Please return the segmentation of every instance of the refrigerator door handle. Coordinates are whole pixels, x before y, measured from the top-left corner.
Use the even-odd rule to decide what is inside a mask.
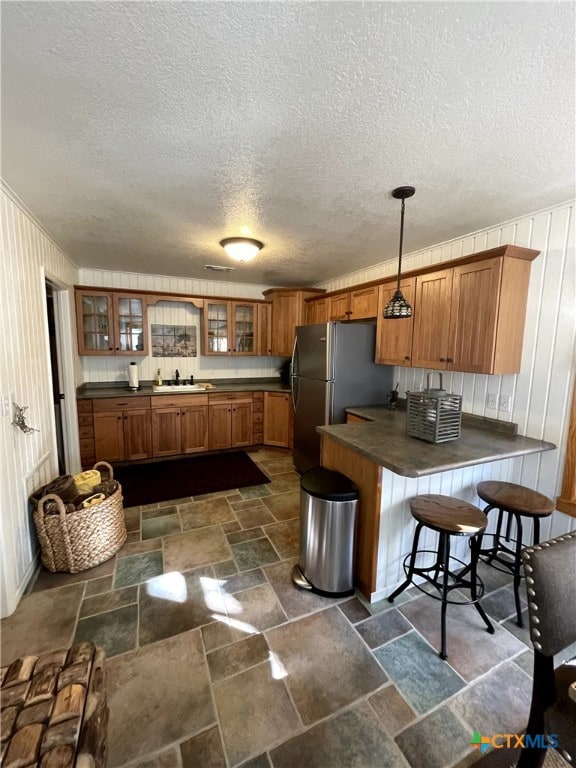
[[[291,391],[293,410],[295,413],[297,404],[297,393],[295,384],[295,380],[297,376],[297,339],[296,335],[294,339],[293,352],[291,366],[291,375],[290,379],[291,385]]]

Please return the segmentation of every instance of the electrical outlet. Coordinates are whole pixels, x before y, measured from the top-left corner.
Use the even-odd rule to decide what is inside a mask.
[[[499,410],[503,412],[510,413],[511,409],[511,403],[512,399],[510,395],[500,395],[500,401]]]
[[[10,397],[8,396],[2,396],[2,416],[4,417],[9,415],[10,413]]]
[[[494,410],[497,410],[498,402],[498,398],[497,394],[493,393],[487,393],[486,398],[486,408]]]

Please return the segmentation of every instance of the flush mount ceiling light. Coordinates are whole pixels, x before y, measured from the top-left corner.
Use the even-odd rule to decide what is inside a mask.
[[[225,238],[219,243],[224,249],[228,256],[237,261],[242,262],[247,262],[253,259],[263,247],[263,243],[255,239],[239,237]]]
[[[405,199],[413,196],[415,192],[415,188],[411,186],[402,186],[392,190],[392,196],[397,199],[401,199],[401,218],[397,283],[397,288],[392,298],[383,311],[383,317],[386,319],[397,319],[411,317],[412,313],[412,308],[403,295],[400,289],[401,271],[403,243],[404,218],[405,210]]]

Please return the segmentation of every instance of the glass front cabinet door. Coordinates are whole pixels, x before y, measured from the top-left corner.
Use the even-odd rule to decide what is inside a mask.
[[[147,355],[146,326],[146,303],[144,297],[135,295],[93,290],[76,291],[76,312],[78,332],[79,355]]]
[[[256,355],[256,350],[255,338],[256,332],[256,305],[248,303],[233,302],[233,353],[237,355]]]
[[[206,301],[204,311],[204,354],[209,355],[226,355],[230,354],[230,303],[226,301],[222,302]]]

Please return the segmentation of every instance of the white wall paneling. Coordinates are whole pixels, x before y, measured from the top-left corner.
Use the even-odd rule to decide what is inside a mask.
[[[25,587],[36,553],[24,478],[36,477],[41,465],[44,475],[57,476],[57,464],[54,449],[55,442],[48,347],[44,274],[50,275],[57,279],[61,287],[71,287],[77,280],[77,268],[62,252],[4,184],[0,188],[0,207],[2,246],[2,258],[0,262],[0,325],[4,342],[0,347],[1,432],[0,437],[0,521],[1,545],[0,562],[2,587],[0,591],[0,616],[12,613]],[[13,399],[21,406],[27,406],[26,421],[39,431],[28,434],[11,425],[13,410],[5,407]]]
[[[452,372],[443,373],[446,390],[463,396],[463,410],[474,414],[516,422],[521,434],[555,443],[558,450],[514,460],[508,471],[510,481],[534,487],[553,498],[560,492],[568,431],[571,397],[575,374],[576,306],[576,257],[574,201],[403,256],[403,272],[446,261],[508,243],[536,249],[542,253],[532,262],[521,370],[517,375],[491,376]],[[321,284],[329,291],[342,289],[358,283],[396,274],[397,262],[389,262]],[[394,381],[400,381],[400,394],[425,386],[427,370],[396,367]],[[556,511],[543,527],[542,535],[548,538],[576,528],[576,519]],[[486,392],[512,396],[511,413],[486,408]]]

